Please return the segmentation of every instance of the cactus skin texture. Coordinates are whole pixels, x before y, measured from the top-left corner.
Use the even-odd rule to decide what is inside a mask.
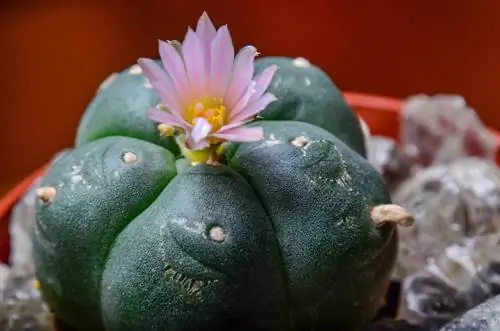
[[[358,118],[344,99],[342,93],[323,70],[303,58],[271,57],[263,57],[255,60],[255,70],[257,74],[268,66],[274,64],[279,67],[267,91],[274,94],[278,100],[270,104],[260,115],[265,120],[292,120],[306,122],[320,127],[332,133],[350,147],[362,155],[366,156],[365,144],[362,130]]]
[[[168,138],[160,138],[153,123],[148,122],[144,109],[159,102],[136,71],[126,70],[98,94],[85,113],[79,129],[75,148],[56,160],[43,178],[42,186],[55,189],[55,196],[37,203],[37,217],[33,235],[36,268],[43,296],[58,317],[79,330],[125,331],[188,330],[359,330],[371,320],[382,302],[395,258],[397,233],[393,223],[376,228],[370,218],[371,207],[391,202],[380,176],[360,154],[334,135],[334,124],[323,121],[327,106],[316,108],[311,104],[292,119],[281,118],[278,110],[266,110],[258,124],[263,126],[265,139],[251,143],[230,143],[221,165],[188,165]],[[317,110],[322,127],[316,126],[313,120],[304,121]],[[354,129],[352,142],[363,137]],[[294,106],[284,101],[282,112]],[[330,121],[336,121],[333,109]],[[348,140],[351,135],[338,134]]]

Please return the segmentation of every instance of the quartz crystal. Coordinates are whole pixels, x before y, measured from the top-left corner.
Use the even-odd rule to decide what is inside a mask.
[[[381,136],[372,136],[368,138],[367,143],[368,159],[374,168],[381,173],[387,186],[391,190],[398,186],[401,182],[409,177],[411,173],[411,165],[408,159],[399,148],[396,141],[392,138]]]
[[[500,228],[500,170],[495,164],[487,160],[474,157],[469,157],[458,160],[447,165],[439,165],[430,167],[421,171],[400,186],[393,196],[393,201],[412,212],[414,219],[413,227],[399,227],[400,239],[399,254],[394,273],[395,278],[402,278],[424,267],[429,259],[436,257],[443,252],[446,247],[459,242],[463,239],[498,232]]]
[[[500,331],[500,296],[498,296],[489,300],[469,311],[460,317],[454,320],[442,328],[440,331]]]
[[[32,185],[24,197],[17,203],[13,209],[9,227],[11,242],[11,252],[9,258],[9,262],[18,275],[33,275],[35,271],[32,255],[32,246],[30,234],[35,218],[35,189],[39,187],[40,179],[37,179]]]
[[[456,95],[443,95],[434,96],[418,95],[408,98],[404,104],[402,111],[400,140],[405,154],[409,156],[414,164],[426,167],[432,164],[440,164],[454,161],[462,157],[473,156],[494,160],[496,153],[496,142],[494,138],[483,124],[473,109],[467,105],[463,97]]]
[[[460,315],[493,297],[500,294],[500,232],[488,235],[466,238],[445,248],[442,254],[434,258],[430,258],[424,268],[409,276],[404,280],[402,290],[403,302],[400,315],[405,318],[415,323],[432,322],[436,325],[442,326]]]
[[[41,297],[40,292],[37,287],[37,283],[33,276],[18,275],[7,266],[0,264],[0,330],[5,331],[55,331],[52,315]]]

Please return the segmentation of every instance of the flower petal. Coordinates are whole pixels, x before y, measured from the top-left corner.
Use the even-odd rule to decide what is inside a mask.
[[[225,103],[229,109],[233,108],[245,92],[253,77],[254,67],[253,62],[257,52],[255,47],[251,46],[246,46],[240,50],[236,56],[232,70],[231,80],[225,95]]]
[[[184,129],[188,129],[190,125],[186,122],[177,118],[172,114],[168,112],[154,108],[152,108],[147,110],[147,116],[151,119],[157,122]]]
[[[205,50],[207,56],[210,55],[210,46],[212,41],[216,35],[216,29],[214,25],[208,15],[206,11],[204,11],[197,23],[196,33],[201,41]],[[207,60],[207,65],[209,62]]]
[[[178,94],[173,83],[170,78],[166,74],[153,60],[145,58],[140,58],[137,62],[142,69],[144,74],[149,81],[155,89],[159,96],[163,104],[174,114],[180,116],[181,106],[179,100]]]
[[[178,52],[182,59],[182,43],[177,40],[169,40],[168,43]]]
[[[193,143],[197,144],[198,143],[206,138],[211,131],[212,129],[212,125],[205,118],[201,117],[196,117],[193,121],[194,126],[193,126],[190,137],[192,138]]]
[[[216,35],[216,29],[208,15],[205,10],[199,19],[196,30],[196,33],[201,42],[204,51],[205,63],[205,67],[206,75],[207,79],[210,77],[210,66],[211,48],[211,44]],[[207,81],[207,86],[209,82]]]
[[[262,72],[255,77],[256,86],[255,87],[255,92],[249,102],[250,103],[252,103],[256,101],[264,94],[268,87],[271,82],[274,75],[278,69],[278,65],[271,65],[267,67],[262,71]]]
[[[242,142],[251,142],[260,140],[264,138],[264,132],[262,127],[237,127],[239,128],[234,128],[230,130],[225,131],[222,133],[217,132],[211,135],[212,136],[221,139],[229,141]]]
[[[247,107],[237,114],[230,118],[230,122],[239,122],[247,120],[255,116],[263,110],[271,103],[278,99],[270,92],[266,92],[261,98],[254,102],[248,105]]]
[[[184,62],[181,56],[175,47],[169,43],[159,40],[159,50],[160,56],[166,71],[173,81],[181,99],[185,100],[189,92],[189,85],[185,67]]]
[[[202,43],[197,34],[190,28],[189,28],[183,43],[182,51],[190,86],[194,95],[191,96],[201,98],[204,96],[206,90],[205,88],[207,79],[205,65],[205,55]]]
[[[209,92],[216,98],[223,97],[229,84],[234,58],[234,48],[230,34],[227,26],[221,26],[218,31],[211,45],[210,82]]]
[[[244,94],[232,109],[230,109],[229,116],[229,122],[232,122],[232,118],[236,117],[243,110],[247,107],[248,103],[252,96],[255,92],[255,84],[256,84],[253,80],[248,86]]]
[[[234,129],[232,128],[240,127],[246,124],[246,122],[241,121],[239,122],[234,122],[227,125],[222,126],[217,132],[218,133],[223,133],[227,131]]]

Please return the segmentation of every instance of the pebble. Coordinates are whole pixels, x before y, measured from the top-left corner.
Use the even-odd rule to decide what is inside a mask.
[[[431,322],[435,325],[442,326],[455,318],[495,296],[500,295],[500,232],[488,235],[467,238],[446,248],[442,254],[436,258],[429,260],[425,268],[410,275],[403,281],[402,292],[403,303],[399,313],[401,317],[414,323],[418,324]]]
[[[35,278],[24,275],[17,275],[6,265],[0,263],[0,330],[5,331],[55,331],[53,317],[46,304],[42,300],[40,292],[36,287]]]
[[[452,321],[443,327],[440,331],[500,331],[500,295],[485,302]]]
[[[459,242],[465,238],[470,238],[494,233],[500,231],[500,169],[492,162],[488,160],[474,157],[469,157],[458,160],[447,165],[438,165],[429,167],[420,171],[401,185],[392,195],[394,203],[399,204],[412,213],[414,218],[413,227],[399,228],[400,240],[398,258],[394,272],[394,279],[401,279],[425,267],[429,259],[437,257],[449,246]]]
[[[404,153],[411,159],[412,163],[424,167],[437,164],[446,164],[468,156],[480,157],[494,161],[497,148],[495,138],[491,135],[486,126],[482,123],[474,109],[470,107],[462,96],[456,95],[439,94],[434,96],[422,95],[415,95],[406,99],[401,113],[401,130],[400,139]]]
[[[411,175],[411,164],[408,158],[402,152],[394,139],[382,136],[371,136],[366,139],[367,143],[368,159],[370,163],[382,176],[389,190],[393,190]]]

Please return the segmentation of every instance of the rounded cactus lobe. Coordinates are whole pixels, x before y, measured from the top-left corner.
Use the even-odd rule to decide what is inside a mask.
[[[270,104],[260,115],[265,120],[292,120],[306,122],[320,127],[335,135],[347,145],[362,155],[366,155],[363,133],[358,118],[345,101],[341,92],[326,73],[318,67],[311,64],[306,60],[301,58],[294,59],[286,57],[263,57],[255,60],[255,73],[259,73],[267,67],[274,64],[279,67],[271,82],[268,91],[276,96],[277,100]]]
[[[107,136],[126,136],[148,141],[166,148],[175,154],[179,154],[179,148],[172,137],[164,137],[159,134],[157,127],[157,123],[148,118],[146,113],[147,109],[157,106],[160,101],[156,91],[152,87],[140,70],[139,66],[135,65],[117,74],[113,78],[109,78],[109,82],[102,87],[87,108],[80,122],[76,138],[76,147]]]
[[[128,225],[115,242],[108,260],[102,281],[102,302],[104,321],[107,331],[148,330],[272,330],[283,328],[288,319],[286,297],[282,265],[275,234],[272,225],[250,186],[235,172],[224,166],[197,165],[186,170],[174,179],[151,206]]]
[[[374,297],[379,298],[394,262],[395,227],[391,225],[375,228],[370,218],[370,211],[373,206],[390,202],[389,196],[379,175],[367,161],[330,133],[310,124],[294,121],[263,121],[255,124],[264,126],[265,139],[258,142],[235,145],[228,157],[230,166],[241,174],[254,189],[274,225],[281,248],[291,302],[294,307],[297,326],[306,323],[305,327],[317,326],[328,320],[333,324],[353,331],[363,319],[372,317],[380,302],[374,302]],[[351,319],[343,317],[348,313]]]
[[[58,317],[83,330],[101,330],[100,297],[100,287],[102,271],[110,248],[119,233],[156,198],[167,184],[175,175],[175,158],[169,151],[156,145],[131,138],[119,137],[109,137],[85,145],[65,154],[54,162],[43,179],[42,187],[56,188],[52,201],[37,203],[37,218],[34,229],[33,238],[37,277],[40,281],[43,295]]]
[[[385,304],[385,300],[391,278],[391,273],[397,254],[398,234],[394,228],[393,235],[387,238],[386,245],[381,245],[378,252],[376,250],[373,254],[367,249],[364,264],[360,262],[340,273],[332,285],[332,289],[327,301],[320,305],[314,307],[316,316],[321,316],[321,323],[330,327],[334,330],[364,330],[364,327],[370,323],[380,308]],[[311,306],[299,313],[304,316],[312,323],[314,321],[309,314]],[[331,307],[336,307],[333,314]]]

